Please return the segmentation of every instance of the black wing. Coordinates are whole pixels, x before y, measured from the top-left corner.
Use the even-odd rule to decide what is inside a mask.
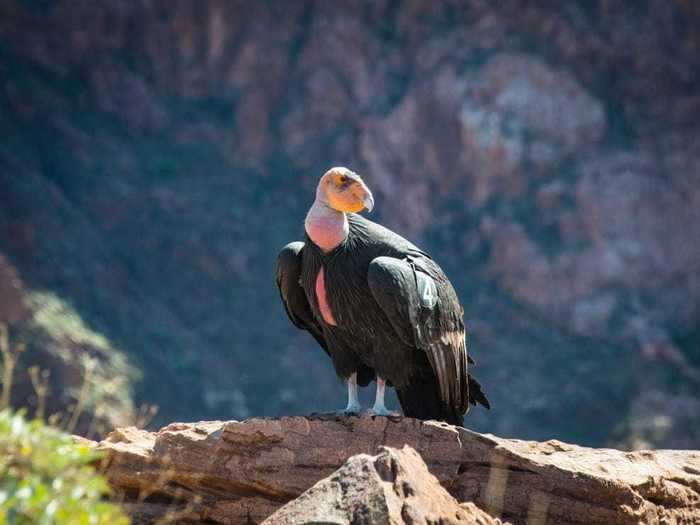
[[[389,257],[379,257],[373,260],[368,270],[368,283],[375,299],[389,319],[396,333],[405,344],[424,350],[436,378],[440,397],[448,412],[454,414],[457,421],[468,409],[470,404],[480,403],[489,409],[489,403],[477,382],[467,374],[468,360],[462,311],[456,293],[444,273],[436,263],[423,252],[415,251],[400,259]]]
[[[325,351],[329,353],[326,341],[321,327],[315,319],[305,293],[299,281],[301,275],[303,242],[299,241],[286,245],[278,255],[276,281],[285,310],[292,323],[298,328],[306,330],[311,334]]]

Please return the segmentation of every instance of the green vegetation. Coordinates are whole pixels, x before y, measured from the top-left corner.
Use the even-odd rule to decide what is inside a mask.
[[[9,327],[0,322],[0,355],[2,359],[2,390],[0,394],[0,524],[125,524],[129,522],[117,505],[104,501],[109,491],[106,480],[94,470],[93,464],[102,456],[87,446],[76,443],[69,434],[43,422],[43,402],[48,386],[48,372],[32,366],[28,371],[39,401],[34,420],[27,420],[24,409],[16,411],[9,407],[11,390],[19,358],[27,350],[24,343],[10,344]],[[90,348],[100,348],[105,351],[109,350],[108,342],[85,327],[79,317],[70,315],[71,311],[64,309],[62,303],[46,299],[39,302],[47,308],[38,308],[34,321],[45,329],[51,331],[56,341],[61,340],[58,331],[76,343],[89,344]],[[74,429],[87,395],[90,374],[86,372],[86,376],[67,428]]]
[[[0,412],[0,523],[27,524],[106,524],[115,525],[128,524],[128,520],[117,506],[103,500],[109,491],[107,483],[103,477],[97,473],[92,465],[100,457],[98,453],[83,445],[74,443],[70,436],[37,420],[27,421],[22,412],[14,413],[8,408]]]

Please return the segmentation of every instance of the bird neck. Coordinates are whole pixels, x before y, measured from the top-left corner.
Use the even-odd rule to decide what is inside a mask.
[[[327,202],[317,196],[306,217],[305,222],[305,230],[309,237],[319,248],[326,253],[331,251],[341,244],[347,238],[349,231],[349,224],[345,213],[337,211],[329,206]]]

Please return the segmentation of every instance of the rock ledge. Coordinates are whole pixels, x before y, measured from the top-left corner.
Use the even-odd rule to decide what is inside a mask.
[[[130,427],[116,430],[95,446],[106,453],[103,467],[118,499],[122,500],[136,523],[149,523],[167,514],[172,521],[207,521],[213,523],[258,523],[342,466],[352,456],[378,453],[381,446],[402,449],[406,444],[418,452],[441,485],[459,502],[472,502],[492,516],[514,523],[626,524],[649,523],[700,523],[700,452],[667,450],[627,452],[610,449],[592,449],[555,441],[535,442],[501,438],[435,422],[423,422],[407,418],[310,416],[223,422],[173,423],[154,433]]]

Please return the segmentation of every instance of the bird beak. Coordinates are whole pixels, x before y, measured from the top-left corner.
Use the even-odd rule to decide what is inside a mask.
[[[369,191],[364,198],[363,203],[364,207],[367,212],[371,212],[374,206],[374,200],[372,195]]]

